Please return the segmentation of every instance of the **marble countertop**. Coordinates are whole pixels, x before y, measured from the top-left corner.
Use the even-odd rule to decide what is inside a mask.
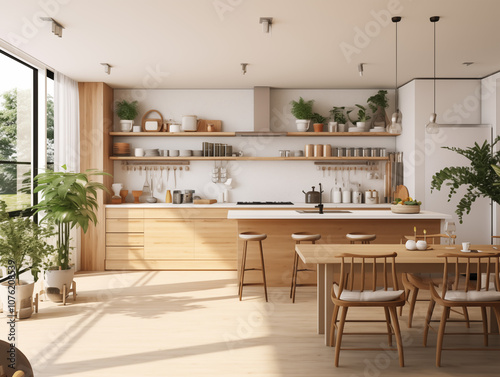
[[[313,209],[318,204],[302,203],[295,203],[292,205],[239,205],[235,203],[225,203],[203,204],[183,204],[161,203],[141,203],[137,204],[131,203],[125,203],[121,204],[108,204],[104,206],[107,208],[223,208],[243,210],[250,209],[266,209],[270,208],[283,209],[289,209],[294,207],[299,208],[309,208]],[[371,208],[390,209],[391,204],[388,203],[372,205],[374,204],[344,204],[324,203],[324,209],[331,209],[355,208],[364,209]]]
[[[322,214],[316,213],[300,213],[294,210],[269,210],[265,211],[247,210],[237,210],[239,211],[230,210],[228,213],[228,219],[248,219],[246,220],[255,219],[312,219],[316,220],[321,219],[380,219],[389,220],[412,219],[439,219],[439,220],[452,218],[451,215],[427,211],[422,211],[417,214],[396,214],[386,210],[353,210],[348,212],[336,213],[326,213]]]

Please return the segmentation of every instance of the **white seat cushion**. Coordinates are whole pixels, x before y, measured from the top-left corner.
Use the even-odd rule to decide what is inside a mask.
[[[395,291],[391,288],[386,291],[382,288],[375,291],[357,291],[343,290],[340,296],[340,300],[346,301],[359,302],[373,302],[392,301],[398,299],[405,292],[402,290]],[[333,285],[335,294],[338,298],[339,287],[338,284]]]
[[[461,291],[450,290],[446,292],[444,299],[448,301],[459,302],[476,302],[483,301],[487,302],[500,301],[500,292],[495,290],[487,291],[483,290],[479,291],[472,290],[467,292]],[[441,292],[437,293],[441,296]]]

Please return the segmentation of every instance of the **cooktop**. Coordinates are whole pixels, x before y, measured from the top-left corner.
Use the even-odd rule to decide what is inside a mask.
[[[270,201],[265,202],[253,201],[249,201],[251,202],[237,202],[237,205],[293,205],[293,203],[291,202]]]

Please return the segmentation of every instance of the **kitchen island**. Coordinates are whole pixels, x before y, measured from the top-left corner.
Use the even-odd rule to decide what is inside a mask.
[[[295,243],[291,238],[291,234],[297,232],[308,232],[321,234],[322,238],[317,243],[339,244],[348,243],[345,237],[347,233],[359,232],[364,233],[376,234],[377,239],[371,243],[389,244],[400,243],[404,235],[411,235],[415,226],[420,235],[425,228],[428,234],[439,233],[444,221],[452,217],[449,215],[427,211],[422,211],[418,214],[395,214],[388,210],[367,210],[355,209],[341,210],[337,212],[320,214],[316,211],[303,213],[295,210],[270,210],[266,211],[248,210],[228,210],[228,219],[237,220],[237,233],[250,231],[266,233],[268,237],[263,243],[268,286],[290,286]],[[301,283],[314,283],[316,279],[316,272],[304,272],[298,276]],[[258,265],[258,255],[250,251],[247,264]],[[259,275],[245,274],[245,280],[249,282],[259,282]],[[238,250],[238,261],[242,248],[241,241],[239,241]]]

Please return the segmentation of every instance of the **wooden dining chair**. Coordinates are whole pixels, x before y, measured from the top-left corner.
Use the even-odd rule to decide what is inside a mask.
[[[401,278],[405,293],[406,300],[409,304],[408,321],[408,327],[412,328],[412,322],[417,301],[428,301],[426,300],[418,299],[418,294],[420,290],[428,290],[430,283],[437,285],[441,283],[442,279],[441,273],[403,273]],[[425,238],[429,245],[436,244],[442,238],[447,238],[448,240],[456,237],[455,235],[451,236],[444,234],[430,234],[428,235],[404,236],[402,242],[408,240],[422,240]],[[469,327],[468,313],[466,307],[462,310],[466,321],[466,326]],[[398,315],[402,315],[403,307],[401,307]]]
[[[404,290],[398,290],[395,262],[397,252],[376,255],[356,254],[342,254],[337,257],[342,258],[339,282],[332,285],[331,298],[334,304],[330,337],[330,346],[335,342],[335,366],[338,367],[343,335],[361,335],[382,334],[386,333],[344,333],[345,322],[385,322],[387,327],[388,343],[392,348],[392,334],[396,339],[400,367],[404,366],[403,348],[396,307],[405,305]],[[384,309],[385,321],[371,319],[350,321],[346,319],[349,307],[362,307],[369,308],[380,307]],[[380,348],[347,348],[351,350],[380,350]],[[338,318],[339,311],[341,311],[339,321]],[[366,276],[371,272],[371,276]]]
[[[431,295],[425,324],[423,342],[426,347],[430,327],[433,311],[436,303],[443,307],[438,333],[436,349],[436,366],[440,368],[442,350],[454,350],[463,348],[443,348],[443,341],[446,325],[450,321],[448,317],[451,309],[458,307],[481,307],[482,320],[470,322],[482,322],[483,332],[451,333],[447,334],[472,335],[483,335],[484,347],[488,347],[488,332],[486,308],[491,307],[494,311],[497,323],[500,328],[500,306],[499,253],[470,253],[466,254],[448,253],[439,255],[444,261],[442,288],[438,289],[432,284],[429,285]],[[475,283],[470,279],[471,273],[477,273],[477,279]],[[450,290],[449,272],[452,272],[453,282]],[[494,350],[491,348],[464,348],[467,350],[475,350],[479,349]]]

